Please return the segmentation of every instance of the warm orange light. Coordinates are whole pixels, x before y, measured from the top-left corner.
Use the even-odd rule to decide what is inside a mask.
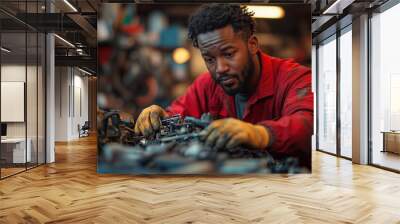
[[[184,48],[179,48],[175,49],[172,56],[174,61],[178,64],[182,64],[187,62],[189,60],[190,56],[190,54],[188,50]]]
[[[252,5],[248,5],[247,7],[249,11],[255,12],[254,13],[254,18],[259,18],[278,19],[282,18],[285,16],[285,12],[283,8],[278,6],[270,6]]]

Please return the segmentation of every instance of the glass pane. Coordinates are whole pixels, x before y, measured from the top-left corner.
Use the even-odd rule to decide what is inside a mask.
[[[398,42],[400,35],[400,29],[393,29],[400,20],[400,4],[399,4],[380,14],[374,15],[371,20],[372,30],[372,52],[371,56],[372,60],[372,78],[371,82],[372,88],[372,120],[372,163],[394,169],[400,170],[400,107],[399,103],[400,89],[400,69],[398,59],[398,53],[400,49]]]
[[[3,129],[1,144],[2,169],[1,172],[3,177],[25,170],[25,162],[30,160],[29,144],[27,152],[26,147],[26,134],[25,109],[26,72],[26,37],[25,33],[3,32],[1,35],[1,43],[2,49],[8,49],[6,50],[1,50],[1,118]]]
[[[336,39],[333,40],[325,44],[319,46],[318,51],[318,149],[325,151],[332,153],[336,153]]]
[[[341,155],[347,157],[352,158],[352,34],[351,30],[347,32],[340,37],[340,94],[340,112],[341,130],[341,134],[340,138],[341,142]]]
[[[27,141],[29,145],[31,153],[30,154],[30,160],[28,160],[28,168],[32,167],[37,165],[38,156],[37,151],[37,136],[38,128],[37,109],[38,111],[37,102],[38,104],[37,97],[38,99],[37,92],[37,82],[38,66],[37,68],[38,60],[38,48],[37,50],[38,42],[38,37],[36,32],[27,32],[28,44],[28,49],[27,78],[27,97],[26,101],[27,105]]]

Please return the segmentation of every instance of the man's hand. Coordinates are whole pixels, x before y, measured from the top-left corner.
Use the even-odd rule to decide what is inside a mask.
[[[263,149],[267,147],[269,143],[270,139],[269,133],[265,127],[261,125],[255,125],[237,119],[231,118],[216,120],[209,125],[206,129],[202,131],[202,137],[205,141],[207,145],[214,147],[218,149],[223,148],[233,148],[240,145],[245,145],[252,148],[257,149]]]
[[[152,105],[152,106],[146,108],[142,111],[137,120],[135,126],[134,130],[136,134],[141,134],[145,136],[146,137],[153,135],[156,131],[160,129],[160,118],[162,118],[168,116],[165,110],[160,107],[156,105]]]

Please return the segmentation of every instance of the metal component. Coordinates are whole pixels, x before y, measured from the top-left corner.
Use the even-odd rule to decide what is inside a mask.
[[[184,121],[190,123],[192,123],[197,126],[203,128],[207,127],[211,122],[212,120],[211,115],[208,113],[206,113],[202,115],[201,119],[199,119],[192,117],[185,117]]]
[[[159,132],[151,138],[147,139],[142,136],[136,136],[128,126],[134,126],[130,123],[124,124],[116,111],[110,111],[104,114],[104,118],[99,136],[105,137],[106,141],[99,140],[101,153],[99,158],[99,162],[102,172],[132,173],[141,174],[158,174],[163,173],[186,174],[233,174],[256,173],[294,173],[309,172],[305,169],[299,167],[297,159],[290,157],[282,161],[275,160],[267,151],[253,150],[243,147],[238,147],[231,149],[217,149],[207,146],[200,140],[201,132],[211,121],[210,116],[206,115],[199,119],[190,117],[183,118],[179,115],[167,118],[161,120],[161,127]]]

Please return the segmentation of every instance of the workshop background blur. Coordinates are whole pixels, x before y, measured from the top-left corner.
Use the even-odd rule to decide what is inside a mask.
[[[120,4],[114,3],[112,4],[103,4],[98,19],[99,76],[98,83],[98,106],[100,110],[119,110],[122,119],[128,120],[137,117],[142,109],[152,104],[157,104],[163,107],[167,106],[176,98],[184,93],[186,89],[198,75],[207,70],[199,50],[193,47],[187,36],[187,25],[189,17],[200,5],[196,4]],[[308,5],[291,4],[279,5],[272,5],[258,4],[256,9],[254,4],[249,6],[251,11],[255,11],[256,33],[262,50],[272,56],[284,58],[292,58],[303,65],[311,66],[311,59],[310,55],[311,47],[311,13]]]
[[[202,144],[196,137],[199,127],[176,117],[163,120],[163,129],[153,138],[146,138],[136,135],[133,131],[135,120],[142,110],[154,103],[165,108],[175,99],[183,94],[197,76],[207,70],[199,50],[193,47],[191,42],[187,37],[187,26],[190,15],[198,9],[201,4],[103,4],[98,17],[98,53],[99,61],[98,86],[98,173],[164,174],[233,174],[256,173],[302,173],[310,171],[300,166],[295,158],[289,157],[277,162],[267,151],[257,151],[240,148],[220,151]],[[283,58],[292,58],[302,64],[310,66],[311,34],[311,15],[309,5],[264,5],[249,5],[249,11],[255,12],[256,32],[261,49],[272,56]],[[211,121],[203,118],[195,122],[205,124]]]

